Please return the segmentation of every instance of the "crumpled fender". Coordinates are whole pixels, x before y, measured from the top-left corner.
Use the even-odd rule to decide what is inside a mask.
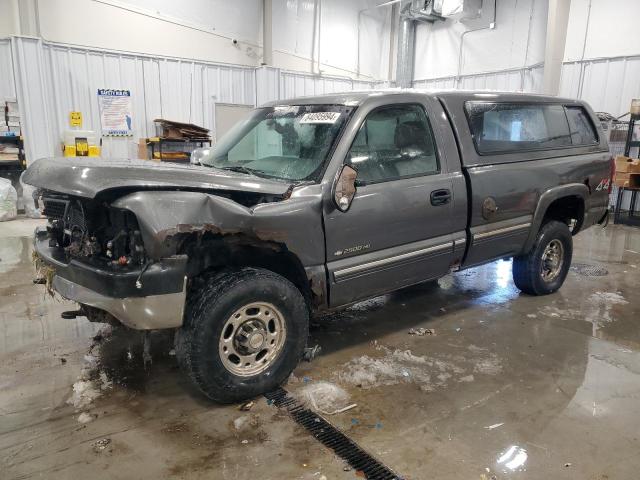
[[[141,191],[123,196],[112,202],[112,206],[129,210],[136,215],[147,253],[152,258],[161,258],[174,255],[174,244],[170,239],[177,234],[207,232],[223,235],[242,234],[255,239],[283,244],[290,251],[296,255],[304,266],[318,265],[324,263],[324,235],[321,222],[320,195],[314,192],[303,193],[284,201],[259,204],[252,207],[246,207],[228,198],[202,192],[184,191]]]

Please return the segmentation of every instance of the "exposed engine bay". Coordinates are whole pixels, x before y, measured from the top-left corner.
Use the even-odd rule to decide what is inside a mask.
[[[140,266],[146,263],[145,251],[137,220],[133,214],[126,210],[114,208],[103,202],[87,200],[42,190],[37,197],[44,215],[48,218],[49,246],[63,250],[68,258],[90,259],[108,264],[113,267]]]

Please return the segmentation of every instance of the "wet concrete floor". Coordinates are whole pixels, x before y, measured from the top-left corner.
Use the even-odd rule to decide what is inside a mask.
[[[611,225],[604,230],[594,227],[575,238],[574,267],[558,294],[536,298],[520,294],[511,282],[511,262],[500,261],[361,303],[343,313],[313,320],[311,342],[322,346],[321,357],[299,366],[285,388],[329,412],[354,403],[358,406],[327,418],[405,479],[576,479],[605,480],[638,478],[640,460],[640,229]],[[85,321],[60,319],[60,313],[73,305],[45,296],[41,286],[32,285],[30,234],[36,221],[20,220],[0,225],[0,479],[150,478],[267,479],[352,479],[360,477],[283,413],[260,397],[248,413],[235,406],[215,406],[196,393],[178,371],[168,334],[152,335],[152,364],[144,369],[140,334]]]

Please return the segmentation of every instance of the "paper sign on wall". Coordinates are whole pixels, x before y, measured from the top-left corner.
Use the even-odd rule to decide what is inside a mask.
[[[98,96],[100,115],[101,120],[102,134],[106,136],[133,136],[132,125],[132,109],[131,94],[129,90],[102,89],[98,89]]]
[[[71,111],[70,114],[69,119],[69,123],[71,127],[82,127],[82,113],[77,111]]]

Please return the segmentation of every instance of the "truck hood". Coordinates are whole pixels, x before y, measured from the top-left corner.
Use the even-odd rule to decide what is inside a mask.
[[[290,183],[202,166],[163,163],[148,160],[64,157],[39,159],[27,169],[23,176],[23,181],[29,185],[71,195],[87,198],[94,198],[99,194],[110,190],[123,189],[130,190],[143,189],[162,190],[215,190],[242,191],[272,195],[283,195],[290,189]]]

